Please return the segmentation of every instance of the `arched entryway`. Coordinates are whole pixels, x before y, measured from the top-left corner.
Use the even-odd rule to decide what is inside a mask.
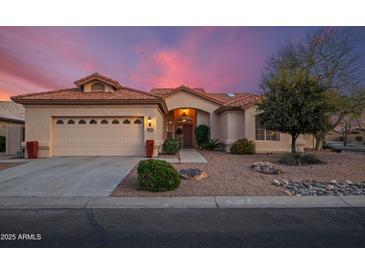
[[[209,113],[193,108],[187,108],[182,108],[174,109],[169,111],[166,117],[166,138],[176,138],[180,139],[183,147],[195,147],[195,127],[199,124],[203,123],[209,125]]]

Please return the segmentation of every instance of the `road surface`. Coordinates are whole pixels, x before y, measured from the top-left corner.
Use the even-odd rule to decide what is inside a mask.
[[[47,209],[35,210],[0,210],[0,230],[1,234],[0,247],[365,247],[365,208],[283,209],[285,208],[269,209],[171,209],[63,209],[51,210]]]

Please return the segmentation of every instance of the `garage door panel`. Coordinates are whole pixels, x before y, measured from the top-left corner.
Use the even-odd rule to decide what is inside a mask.
[[[66,156],[121,155],[144,155],[144,129],[143,124],[135,124],[132,122],[138,119],[143,122],[143,119],[139,117],[97,118],[90,117],[72,118],[66,117],[68,118],[57,118],[54,120],[61,120],[65,122],[61,124],[54,122],[55,127],[54,136],[54,156]],[[75,124],[66,124],[69,119],[75,120]],[[92,119],[96,120],[98,124],[89,124]],[[130,124],[124,124],[123,121],[127,119],[130,121]],[[113,124],[112,120],[119,120],[119,124]],[[79,120],[84,120],[87,124],[79,124]],[[108,122],[105,124],[100,124],[104,118]]]

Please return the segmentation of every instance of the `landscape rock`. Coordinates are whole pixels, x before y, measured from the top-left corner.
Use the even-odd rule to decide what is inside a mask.
[[[251,167],[254,171],[266,174],[280,174],[284,172],[277,166],[269,162],[255,162],[255,163],[251,165]]]
[[[315,180],[291,180],[287,181],[282,179],[280,180],[275,179],[272,183],[273,185],[285,188],[285,193],[291,196],[293,195],[300,196],[326,196],[330,195],[334,196],[353,195],[365,195],[365,182],[354,183],[354,182],[348,180],[344,181],[340,181],[332,180],[329,182],[322,182]],[[283,183],[286,181],[287,183]]]
[[[191,168],[187,169],[181,169],[179,172],[181,178],[186,179],[193,179],[199,181],[200,181],[208,177],[208,174],[200,169],[198,168]]]

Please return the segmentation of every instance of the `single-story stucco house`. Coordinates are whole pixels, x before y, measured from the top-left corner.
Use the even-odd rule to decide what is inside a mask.
[[[0,153],[13,156],[22,155],[23,150],[21,145],[24,140],[24,128],[25,120],[24,113],[25,111],[23,106],[15,103],[11,101],[0,101],[0,135],[2,139],[1,142],[5,140],[4,144],[5,146],[3,149],[3,144],[1,145],[1,149]]]
[[[190,88],[186,86],[180,86],[176,88],[157,88],[147,92],[122,86],[119,82],[97,73],[95,73],[74,82],[75,87],[71,88],[16,96],[12,97],[13,101],[24,105],[26,114],[25,131],[25,141],[39,141],[39,157],[61,156],[122,155],[145,155],[145,140],[155,140],[154,156],[160,153],[165,139],[174,137],[178,134],[182,134],[183,146],[188,147],[195,147],[195,127],[202,124],[209,126],[211,139],[218,139],[224,143],[226,151],[239,138],[245,138],[256,141],[256,152],[283,152],[290,151],[290,137],[285,134],[265,130],[256,119],[256,109],[255,104],[260,100],[261,96],[253,94],[241,93],[209,93],[200,88]],[[299,143],[307,147],[314,147],[313,138],[300,136]]]

